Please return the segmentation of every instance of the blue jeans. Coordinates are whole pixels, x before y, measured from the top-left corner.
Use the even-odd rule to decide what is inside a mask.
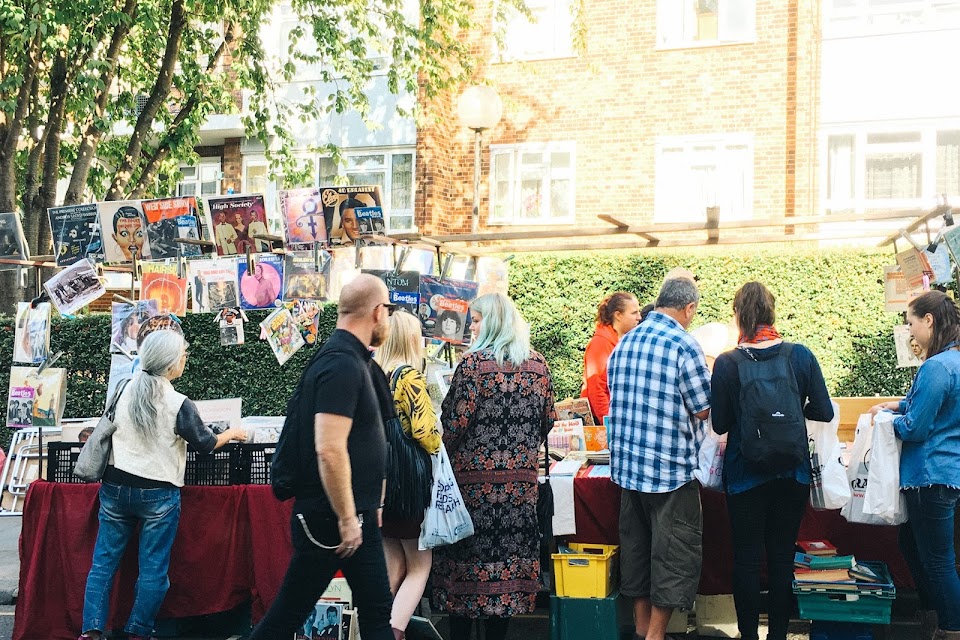
[[[960,497],[960,490],[942,485],[934,485],[925,488],[904,490],[909,520],[906,526],[910,526],[913,534],[912,546],[908,536],[901,537],[901,541],[906,542],[903,552],[919,589],[936,609],[940,628],[949,631],[960,631],[960,579],[956,567],[956,556],[954,546],[954,519]]]
[[[141,523],[139,546],[139,570],[133,607],[125,629],[127,634],[147,636],[153,633],[155,619],[169,587],[168,571],[171,549],[179,524],[181,499],[179,489],[140,489],[103,482],[100,490],[99,529],[94,552],[93,563],[87,579],[84,601],[82,633],[93,630],[105,632],[108,622],[110,599],[115,574],[126,547],[136,528]]]

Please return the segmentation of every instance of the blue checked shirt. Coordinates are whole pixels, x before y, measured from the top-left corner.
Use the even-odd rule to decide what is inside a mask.
[[[705,433],[703,423],[692,415],[709,408],[710,394],[710,375],[703,352],[696,340],[688,334],[676,320],[660,312],[651,312],[639,326],[623,336],[610,357],[607,372],[611,399],[609,417],[609,442],[612,480],[621,487],[645,493],[663,493],[675,490],[692,480],[697,467],[699,446]]]

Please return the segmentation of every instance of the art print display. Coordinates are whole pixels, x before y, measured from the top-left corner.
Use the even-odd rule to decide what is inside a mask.
[[[291,252],[285,255],[283,300],[305,299],[323,301],[328,299],[328,295],[331,260],[331,256],[328,252],[321,250],[316,257],[313,251],[301,251]]]
[[[156,302],[159,313],[171,313],[178,316],[186,315],[188,281],[184,278],[177,277],[177,265],[162,263],[144,263],[141,285],[141,299],[152,300]]]
[[[256,240],[255,236],[268,235],[268,230],[264,196],[260,194],[244,195],[212,196],[205,199],[205,207],[212,221],[213,237],[216,244],[218,254],[222,256],[244,254],[248,248],[253,252],[266,252],[270,250],[270,242],[263,240]]]
[[[70,265],[47,281],[43,285],[53,304],[62,315],[69,315],[80,309],[107,292],[97,273],[94,264],[86,259]]]
[[[319,322],[321,311],[320,303],[313,300],[301,299],[295,300],[283,303],[285,308],[289,309],[292,316],[306,344],[312,345],[317,343],[319,331]]]
[[[317,243],[327,243],[327,226],[321,201],[321,190],[317,188],[302,188],[300,189],[282,190],[278,192],[279,207],[283,219],[285,240],[287,245],[302,245],[311,246]]]
[[[921,358],[922,354],[922,348],[910,334],[910,328],[905,325],[898,325],[893,327],[894,338],[898,368],[918,367],[924,362]]]
[[[189,283],[192,293],[192,308],[195,313],[212,312],[224,308],[234,308],[240,306],[237,274],[237,258],[232,258],[209,260],[193,260],[188,263],[188,275]]]
[[[28,260],[30,256],[29,247],[26,241],[19,214],[15,212],[0,213],[0,259],[23,260]],[[0,264],[0,271],[16,269],[18,265]]]
[[[382,208],[378,206],[376,207],[359,207],[354,210],[360,235],[385,235],[386,231],[386,225]]]
[[[31,364],[40,364],[48,358],[50,349],[50,335],[52,308],[49,302],[38,303],[34,308],[27,302],[18,302],[15,320],[15,332],[13,361]]]
[[[103,246],[101,235],[98,204],[93,203],[49,208],[48,217],[51,228],[56,264],[60,266],[68,266],[87,258],[99,263],[104,260]]]
[[[38,375],[38,368],[13,366],[10,371],[8,403],[7,426],[12,428],[57,426],[61,421],[65,405],[66,379],[66,370],[61,368],[48,368]]]
[[[392,270],[364,270],[364,272],[372,274],[383,280],[387,287],[390,302],[398,305],[415,316],[418,314],[420,301],[420,274],[415,271],[406,271],[396,272]]]
[[[131,262],[134,251],[138,260],[151,257],[149,246],[146,240],[146,225],[140,200],[128,200],[126,201],[105,201],[98,204],[104,251],[104,261],[113,264]]]
[[[357,277],[361,272],[356,263],[356,249],[352,247],[333,249],[331,253],[330,270],[328,296],[328,300],[338,300],[341,291],[343,287]]]
[[[134,304],[113,301],[111,311],[111,334],[110,353],[122,353],[122,351],[132,354],[137,352],[137,338],[141,325],[151,318],[159,314],[159,308],[156,300],[147,299],[138,301]]]
[[[289,309],[281,307],[269,315],[260,325],[269,344],[279,364],[283,364],[299,350],[306,343],[294,321]]]
[[[195,402],[199,416],[206,426],[218,435],[231,428],[241,428],[242,422],[242,398],[228,398],[213,400],[199,400]]]
[[[476,297],[478,286],[476,282],[447,279],[442,280],[431,276],[420,276],[420,301],[418,312],[425,338],[426,337],[456,344],[466,344],[470,342],[469,303]]]
[[[238,274],[241,308],[246,309],[261,309],[274,308],[281,301],[282,293],[284,262],[284,257],[276,254],[266,254],[258,257],[254,262],[252,273],[248,269],[249,265],[245,259],[238,260]]]
[[[245,315],[241,309],[229,308],[220,309],[214,320],[218,323],[220,340],[221,346],[230,346],[241,345],[245,343],[244,323],[247,319]]]
[[[176,239],[200,239],[199,213],[196,198],[192,196],[146,200],[141,203],[147,225],[146,229],[151,258],[157,260],[178,257],[178,246],[181,255],[187,257],[196,257],[202,255],[200,246],[178,243]]]
[[[356,209],[374,207],[382,208],[382,198],[380,186],[351,186],[321,187],[321,201],[330,241],[339,244],[353,244],[360,236],[360,229],[356,214]]]

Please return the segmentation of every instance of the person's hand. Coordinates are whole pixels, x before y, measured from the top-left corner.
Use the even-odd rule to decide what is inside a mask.
[[[246,431],[241,428],[232,428],[228,430],[230,436],[229,440],[236,440],[244,443],[247,439],[247,435]]]
[[[880,403],[870,408],[871,417],[875,417],[880,411],[886,410],[896,412],[899,408],[899,402],[887,402],[883,403]]]
[[[383,507],[379,507],[377,511],[377,514],[378,528],[382,528],[383,524]]]
[[[336,550],[336,555],[341,558],[347,558],[353,555],[362,543],[362,527],[356,515],[352,515],[338,520],[338,527],[341,539],[341,543]]]

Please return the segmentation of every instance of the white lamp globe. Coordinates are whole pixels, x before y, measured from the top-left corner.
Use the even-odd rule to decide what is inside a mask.
[[[484,85],[476,85],[468,88],[460,96],[457,110],[459,119],[462,125],[474,131],[491,129],[500,121],[503,111],[502,99],[494,88]]]

